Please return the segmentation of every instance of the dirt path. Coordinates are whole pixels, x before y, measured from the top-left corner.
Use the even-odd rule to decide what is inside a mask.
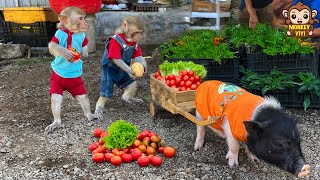
[[[196,129],[195,125],[181,116],[171,114],[165,110],[161,110],[158,117],[153,119],[149,116],[148,101],[150,97],[148,76],[138,81],[139,88],[137,96],[145,100],[144,104],[127,104],[120,100],[123,90],[115,89],[115,98],[107,106],[108,112],[104,115],[106,121],[88,121],[84,118],[79,105],[68,93],[64,93],[64,100],[62,110],[62,118],[65,128],[59,129],[48,135],[43,134],[44,128],[52,122],[49,91],[51,69],[50,64],[52,57],[41,58],[23,59],[11,61],[11,65],[0,66],[0,167],[0,179],[293,179],[293,176],[263,162],[253,163],[246,158],[243,148],[241,149],[238,168],[230,169],[225,158],[227,150],[225,142],[213,133],[209,132],[206,137],[207,142],[204,149],[200,152],[193,152],[193,145],[196,134]],[[177,148],[178,154],[174,159],[165,159],[163,165],[159,168],[150,167],[140,169],[136,163],[126,164],[116,167],[106,163],[102,164],[93,164],[87,146],[95,140],[92,136],[93,129],[97,127],[106,128],[110,123],[121,118],[137,125],[138,130],[149,129],[157,132],[168,144]],[[320,137],[320,110],[310,110],[306,113],[299,109],[292,109],[288,111],[298,116],[300,122],[299,127],[303,141],[302,148],[306,159],[312,166],[313,171],[309,179],[320,179]],[[83,79],[89,95],[92,112],[99,94],[100,60],[103,52],[96,52],[85,62]],[[149,73],[156,71],[158,61],[149,59]]]

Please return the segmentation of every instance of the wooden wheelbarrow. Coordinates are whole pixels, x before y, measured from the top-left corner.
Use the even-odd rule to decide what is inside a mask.
[[[157,113],[158,105],[162,108],[167,110],[173,114],[180,114],[196,124],[201,126],[205,126],[213,123],[220,117],[210,117],[205,120],[200,120],[190,113],[195,110],[195,90],[185,91],[179,91],[168,86],[162,81],[159,80],[154,77],[154,74],[150,74],[150,82],[151,98],[149,106],[151,117],[155,117]]]

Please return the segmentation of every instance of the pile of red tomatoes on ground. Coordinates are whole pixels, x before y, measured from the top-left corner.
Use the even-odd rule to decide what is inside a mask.
[[[199,75],[195,75],[193,71],[191,70],[184,70],[179,72],[179,75],[170,74],[163,76],[162,78],[161,73],[159,69],[154,75],[155,78],[161,81],[165,81],[166,85],[172,88],[175,88],[179,91],[183,91],[196,90],[199,85],[201,84],[202,80]]]
[[[171,158],[175,156],[176,152],[175,148],[170,146],[166,146],[159,136],[155,133],[148,130],[144,130],[138,134],[138,137],[136,138],[131,146],[124,149],[119,149],[115,148],[111,150],[107,149],[103,141],[103,137],[109,135],[100,128],[96,128],[94,131],[94,136],[100,140],[89,145],[89,149],[92,153],[92,158],[93,162],[98,163],[108,162],[115,166],[119,166],[123,163],[130,163],[136,161],[140,167],[146,167],[150,164],[157,167],[162,165],[162,155],[167,158]]]

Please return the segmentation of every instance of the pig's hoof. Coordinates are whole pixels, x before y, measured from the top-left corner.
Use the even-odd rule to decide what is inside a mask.
[[[302,177],[308,176],[310,173],[311,168],[310,165],[304,165],[298,175],[299,178]]]
[[[239,165],[238,160],[238,154],[233,153],[230,151],[229,151],[226,156],[226,159],[228,159],[228,163],[229,167],[239,166],[237,165]]]
[[[256,162],[260,160],[254,155],[246,148],[246,152],[249,159],[254,162],[256,161]]]
[[[197,151],[201,150],[203,148],[204,140],[200,140],[196,141],[194,146],[194,150]]]

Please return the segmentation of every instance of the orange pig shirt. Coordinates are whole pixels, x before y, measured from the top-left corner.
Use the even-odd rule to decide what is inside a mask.
[[[259,96],[252,94],[237,86],[230,83],[213,80],[211,81],[207,81],[201,84],[197,89],[195,99],[195,105],[198,112],[205,120],[210,116],[222,116],[216,122],[210,125],[212,127],[218,130],[223,131],[222,126],[222,121],[225,116],[227,117],[233,137],[237,140],[241,142],[245,142],[247,138],[247,134],[243,122],[251,119],[253,112],[258,105],[263,102],[263,98]]]

